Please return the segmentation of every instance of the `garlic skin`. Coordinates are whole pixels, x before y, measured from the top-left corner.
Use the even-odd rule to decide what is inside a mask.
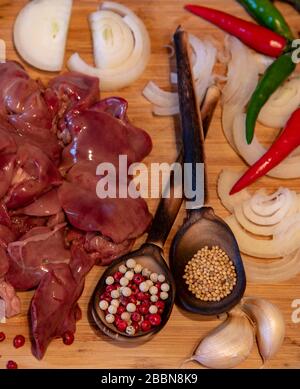
[[[237,309],[228,314],[228,318],[221,324],[213,330],[202,340],[191,359],[196,361],[209,368],[222,369],[233,368],[245,360],[251,352],[254,342],[254,338],[253,327],[246,315]]]
[[[285,335],[285,323],[281,312],[275,305],[265,299],[251,298],[244,298],[242,309],[256,325],[257,335],[256,333],[259,351],[264,361],[268,360],[274,356],[282,345]]]

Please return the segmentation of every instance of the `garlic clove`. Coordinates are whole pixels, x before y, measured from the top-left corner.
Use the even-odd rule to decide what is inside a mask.
[[[244,298],[242,308],[244,311],[256,325],[257,335],[256,333],[259,351],[264,361],[268,360],[274,356],[282,345],[285,335],[285,323],[281,312],[275,305],[265,299],[249,298]]]
[[[243,312],[235,310],[234,312],[230,313],[225,321],[213,330],[202,340],[195,353],[191,359],[196,361],[203,365],[210,368],[222,368],[220,369],[232,368],[244,361],[249,355],[253,347],[254,341],[253,327],[247,317]]]

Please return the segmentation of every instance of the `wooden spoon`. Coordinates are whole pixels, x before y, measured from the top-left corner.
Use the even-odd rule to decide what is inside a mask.
[[[178,87],[180,107],[182,133],[184,148],[184,163],[192,164],[193,168],[191,177],[184,177],[190,179],[190,185],[199,192],[198,201],[194,201],[195,206],[187,210],[187,218],[173,240],[170,252],[170,267],[175,280],[177,292],[177,301],[186,310],[204,315],[216,315],[228,311],[240,301],[244,293],[246,285],[245,271],[236,240],[228,225],[221,219],[216,216],[212,208],[203,206],[207,196],[206,197],[205,172],[201,188],[196,188],[196,164],[205,164],[204,139],[201,117],[194,90],[194,86],[189,57],[187,34],[179,27],[174,35],[175,50],[176,54],[178,78]],[[183,278],[185,267],[188,262],[196,252],[206,246],[218,246],[225,251],[234,264],[237,275],[237,282],[233,290],[229,295],[218,302],[205,302],[195,297],[189,290]]]
[[[98,328],[113,339],[122,340],[133,342],[145,341],[149,339],[163,328],[169,319],[173,307],[175,296],[175,283],[172,275],[165,261],[163,254],[163,247],[183,201],[183,198],[174,198],[174,183],[173,174],[171,174],[170,183],[171,194],[170,198],[161,198],[160,202],[155,215],[146,243],[141,246],[141,248],[116,260],[104,272],[96,286],[89,305],[89,311]],[[142,333],[133,336],[129,336],[117,330],[115,326],[107,323],[103,311],[99,308],[100,296],[106,287],[105,280],[109,275],[113,274],[117,271],[120,264],[125,263],[128,258],[133,258],[147,268],[158,273],[162,273],[166,275],[166,279],[169,281],[171,288],[166,305],[167,308],[162,315],[162,323],[151,331],[144,334]],[[208,89],[201,109],[203,113],[204,124],[204,130],[206,135],[212,117],[220,96],[220,92],[217,87],[213,86]],[[183,156],[181,152],[176,162],[182,162]]]

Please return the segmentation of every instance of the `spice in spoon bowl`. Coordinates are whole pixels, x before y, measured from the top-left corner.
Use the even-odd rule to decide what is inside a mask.
[[[124,262],[119,263],[113,271],[109,274],[105,274],[104,283],[97,293],[97,312],[102,324],[109,330],[105,332],[110,336],[119,339],[126,339],[143,337],[148,334],[155,333],[165,319],[167,312],[166,308],[170,301],[171,297],[169,293],[171,286],[165,274],[161,273],[159,268],[149,269],[146,257],[138,257],[136,258],[129,258]]]
[[[214,246],[210,249],[206,246],[199,250],[187,264],[185,267],[185,273],[183,277],[184,278],[190,292],[196,296],[196,298],[205,301],[219,301],[231,294],[232,291],[237,281],[237,277],[235,267],[233,263],[225,252],[219,246]]]

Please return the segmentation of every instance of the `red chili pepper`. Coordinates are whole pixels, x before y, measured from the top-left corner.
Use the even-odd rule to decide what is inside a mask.
[[[245,44],[259,52],[268,56],[277,57],[284,53],[287,46],[287,40],[280,35],[262,26],[244,20],[231,15],[227,13],[206,7],[188,4],[184,7],[189,11],[216,25],[225,31],[238,38]]]
[[[275,141],[268,151],[252,166],[248,170],[237,182],[233,187],[230,192],[231,195],[240,191],[248,186],[267,173],[281,162],[295,149],[300,145],[300,107],[291,116],[280,136]]]

